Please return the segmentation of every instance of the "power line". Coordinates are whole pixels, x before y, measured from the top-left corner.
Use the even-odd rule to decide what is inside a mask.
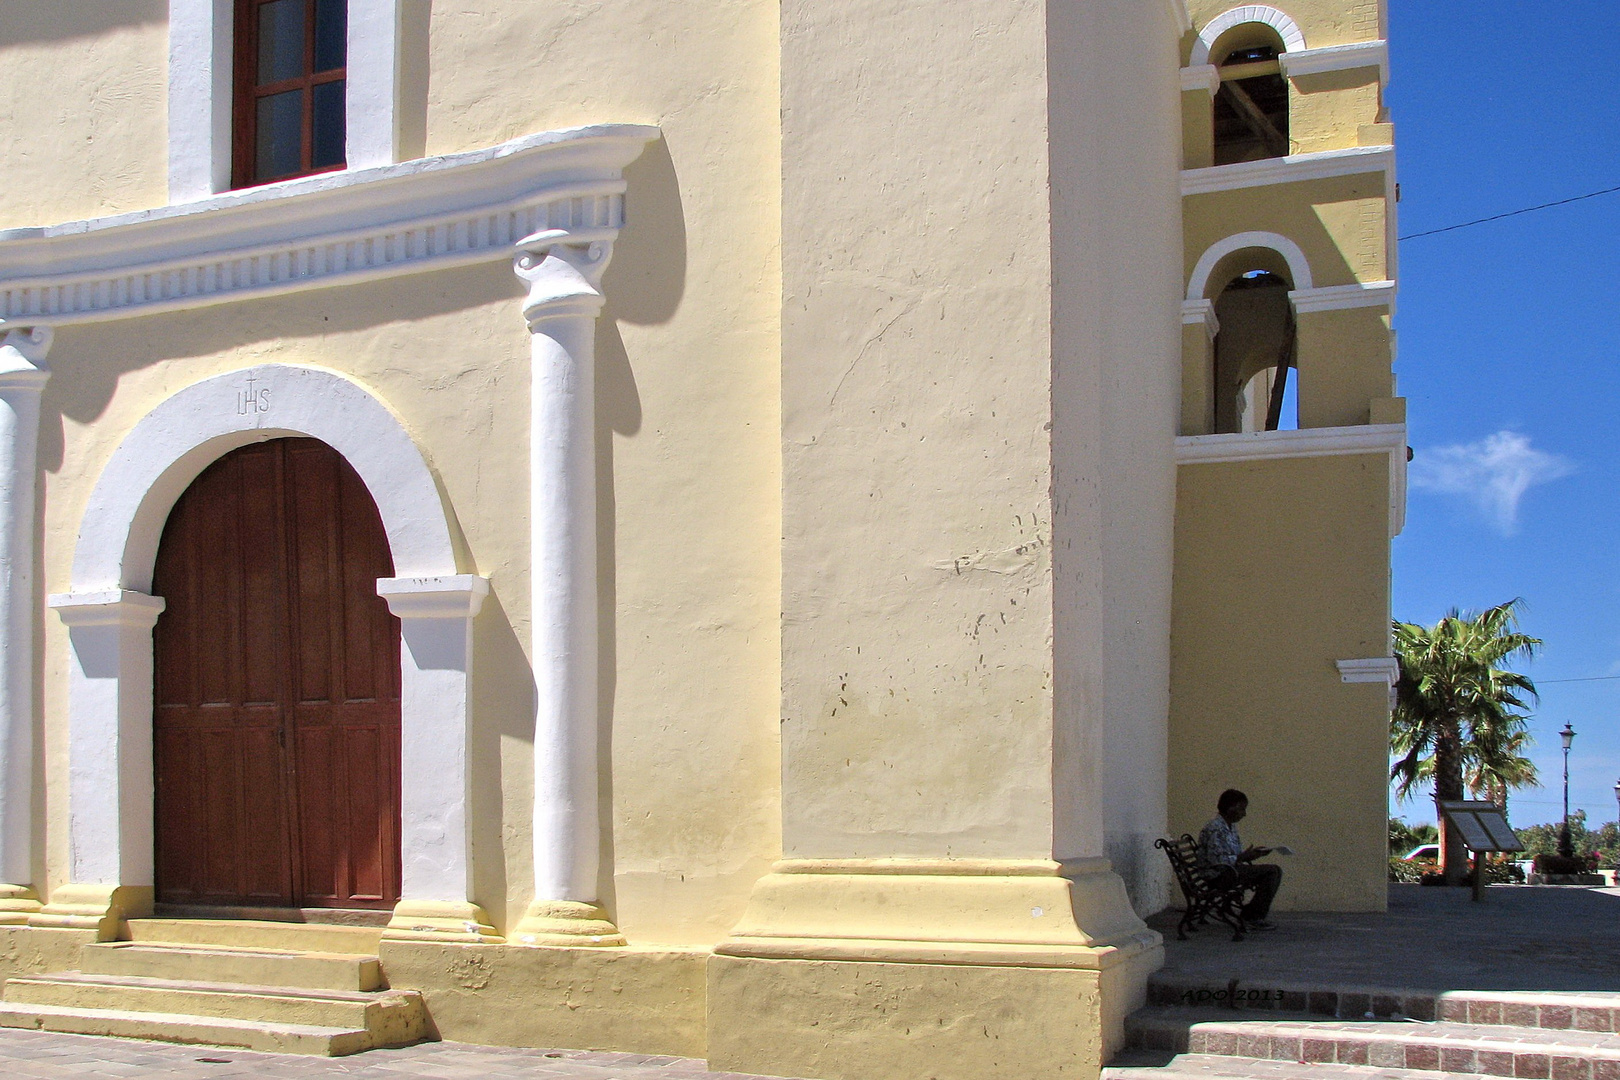
[[[1552,683],[1563,683],[1620,680],[1620,675],[1613,676],[1593,677],[1554,679],[1544,679],[1536,680],[1538,685]]]
[[[1556,207],[1615,193],[1620,191],[1620,185],[1572,197],[1510,211],[1440,228],[1405,235],[1397,239],[1402,241],[1445,233],[1545,209]]]

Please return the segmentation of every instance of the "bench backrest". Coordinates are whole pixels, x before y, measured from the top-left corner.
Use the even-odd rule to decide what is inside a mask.
[[[1185,895],[1190,897],[1195,893],[1206,891],[1213,872],[1199,860],[1197,841],[1189,834],[1183,834],[1179,839],[1162,838],[1156,841],[1155,846],[1165,851],[1177,880]]]

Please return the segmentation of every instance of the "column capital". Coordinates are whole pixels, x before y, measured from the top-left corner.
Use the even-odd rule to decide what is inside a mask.
[[[41,390],[51,375],[46,360],[54,335],[52,328],[45,325],[18,325],[0,322],[0,330],[4,330],[4,337],[0,341],[0,390],[25,389]]]
[[[514,259],[514,273],[528,285],[529,291],[524,303],[523,312],[532,332],[538,332],[540,324],[550,319],[582,316],[593,321],[606,301],[599,288],[602,275],[611,257],[612,231],[602,230],[603,236],[553,229],[533,234],[517,242],[518,252]]]
[[[130,590],[108,589],[92,591],[52,594],[48,601],[50,607],[56,610],[63,622],[70,627],[116,626],[151,629],[166,606],[165,599]]]
[[[377,594],[387,602],[392,614],[401,619],[471,619],[477,615],[489,590],[488,579],[477,575],[442,575],[444,576],[379,578],[376,585]]]

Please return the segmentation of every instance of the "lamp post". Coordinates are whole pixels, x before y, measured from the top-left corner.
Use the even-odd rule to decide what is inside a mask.
[[[1558,854],[1564,858],[1573,858],[1574,852],[1569,823],[1569,755],[1572,743],[1576,733],[1568,721],[1560,733],[1564,756],[1563,769],[1563,821],[1559,835]]]

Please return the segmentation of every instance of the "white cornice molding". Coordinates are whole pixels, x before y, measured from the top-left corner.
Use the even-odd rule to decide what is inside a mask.
[[[1291,291],[1288,295],[1296,314],[1345,310],[1373,307],[1387,307],[1393,315],[1396,298],[1396,283],[1390,279]]]
[[[1219,90],[1221,82],[1219,69],[1213,65],[1188,66],[1180,69],[1180,84],[1183,92],[1201,91],[1213,98]]]
[[[1212,342],[1219,331],[1219,321],[1216,314],[1214,302],[1206,299],[1183,300],[1181,307],[1181,320],[1184,325],[1202,325],[1208,337]]]
[[[48,597],[48,606],[57,611],[63,623],[71,627],[117,626],[150,629],[166,607],[165,599],[122,588],[73,593],[53,594]]]
[[[554,236],[557,243],[610,245],[623,223],[623,170],[660,131],[645,125],[598,125],[534,135],[483,150],[362,170],[306,177],[168,207],[61,225],[0,231],[0,324],[66,326],[358,282],[512,257],[516,243],[539,232]]]
[[[1404,529],[1407,480],[1407,428],[1405,424],[1383,424],[1177,437],[1175,441],[1176,464],[1185,466],[1369,454],[1388,455],[1390,472],[1389,507],[1389,536],[1394,537]]]
[[[1278,57],[1283,74],[1290,78],[1325,73],[1375,67],[1379,70],[1380,84],[1387,85],[1389,77],[1388,46],[1384,39],[1284,53]]]
[[[1384,172],[1392,185],[1395,159],[1393,146],[1355,147],[1224,165],[1184,170],[1181,179],[1183,197],[1255,187]]]
[[[1371,658],[1337,660],[1336,665],[1343,683],[1381,683],[1392,688],[1399,679],[1399,661],[1393,657],[1375,657]]]
[[[402,619],[470,619],[476,616],[489,592],[488,579],[477,575],[446,575],[429,577],[406,577],[380,578],[376,583],[376,593],[388,603],[391,614]]]

